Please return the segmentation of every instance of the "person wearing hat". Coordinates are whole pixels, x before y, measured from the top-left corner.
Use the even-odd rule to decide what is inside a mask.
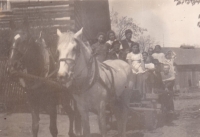
[[[97,42],[91,46],[92,50],[92,53],[96,58],[99,62],[102,62],[106,60],[107,54],[107,48],[105,44],[105,34],[101,32],[99,34],[98,32],[97,38]]]
[[[131,39],[132,37],[132,30],[128,29],[125,31],[125,39],[121,41],[122,45],[122,47],[125,51],[125,49],[129,49],[130,52],[134,43]]]

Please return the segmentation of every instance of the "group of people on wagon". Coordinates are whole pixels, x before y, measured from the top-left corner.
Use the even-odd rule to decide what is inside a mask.
[[[92,47],[93,54],[100,63],[106,60],[111,60],[120,59],[125,61],[130,64],[133,73],[133,77],[132,79],[135,85],[134,90],[138,92],[141,99],[145,99],[147,93],[158,93],[156,94],[162,93],[160,97],[160,101],[165,105],[166,109],[174,111],[173,96],[173,89],[175,78],[174,61],[175,55],[172,51],[168,51],[168,52],[164,54],[160,45],[156,45],[155,48],[149,48],[148,51],[140,51],[140,47],[139,43],[134,42],[130,39],[132,39],[132,30],[129,29],[125,31],[125,39],[120,41],[117,39],[114,31],[108,31],[107,35],[108,40],[106,42],[106,35],[101,32],[97,35],[97,43],[93,44]]]

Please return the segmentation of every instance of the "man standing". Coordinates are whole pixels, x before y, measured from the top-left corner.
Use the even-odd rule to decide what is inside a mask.
[[[168,111],[169,112],[174,112],[174,108],[173,95],[173,89],[175,81],[175,76],[173,72],[171,71],[170,70],[170,65],[166,64],[164,64],[163,71],[161,74],[162,76],[162,80],[164,84],[165,90],[165,104],[166,108]]]
[[[128,29],[125,31],[125,39],[121,41],[122,47],[125,52],[126,49],[130,49],[128,50],[131,51],[131,49],[134,43],[131,39],[132,37],[132,30]]]

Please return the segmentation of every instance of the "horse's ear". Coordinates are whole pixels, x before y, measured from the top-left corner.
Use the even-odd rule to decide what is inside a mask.
[[[42,33],[44,32],[40,31],[39,38],[42,38]]]
[[[62,35],[62,33],[58,28],[57,30],[57,35],[60,36]]]
[[[81,40],[82,39],[83,29],[82,27],[78,32],[75,33],[74,38],[78,40]]]

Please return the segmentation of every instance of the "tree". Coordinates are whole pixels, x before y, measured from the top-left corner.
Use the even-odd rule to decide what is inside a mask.
[[[184,4],[184,3],[189,4],[195,5],[196,4],[200,4],[200,0],[173,0],[178,3],[177,4],[177,5]]]
[[[147,30],[141,27],[140,27],[135,23],[134,22],[132,18],[126,16],[122,16],[120,17],[118,13],[119,12],[116,12],[112,9],[110,13],[111,24],[113,31],[115,31],[117,36],[119,39],[119,40],[123,39],[125,34],[124,35],[125,31],[125,30],[130,29],[133,31],[133,38],[135,38],[139,36],[141,33],[142,35],[144,31],[148,31]]]
[[[137,40],[137,41],[140,45],[140,50],[143,51],[149,51],[147,50],[151,47],[153,47],[157,44],[159,43],[155,41],[156,40],[149,35],[147,36],[141,35],[143,36],[140,36]]]
[[[174,0],[176,3],[176,5],[180,5],[186,3],[186,4],[190,4],[195,5],[196,4],[200,4],[200,0]],[[200,20],[197,24],[197,26],[199,26],[200,28]],[[200,19],[200,14],[198,18]]]

